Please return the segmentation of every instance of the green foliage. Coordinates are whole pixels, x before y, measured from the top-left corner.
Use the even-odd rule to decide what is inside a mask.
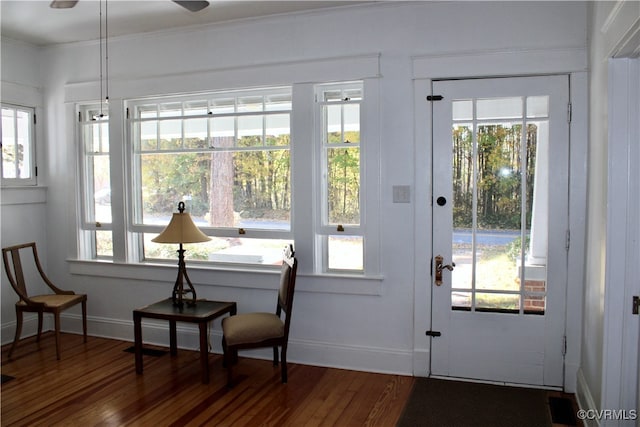
[[[454,209],[453,214],[455,227],[471,227],[472,218],[474,182],[473,177],[475,171],[477,192],[477,220],[479,228],[506,229],[520,229],[521,223],[522,178],[526,179],[526,222],[530,226],[533,196],[533,181],[535,173],[535,164],[537,129],[535,125],[529,125],[526,131],[526,165],[522,165],[522,125],[508,125],[496,124],[480,126],[477,131],[477,150],[474,158],[471,129],[464,126],[455,127],[452,134],[453,146],[453,187]]]
[[[506,252],[509,258],[515,261],[521,258],[522,241],[521,237],[518,237],[508,244],[506,248]],[[530,238],[528,235],[525,240],[525,247],[528,248],[530,243]]]

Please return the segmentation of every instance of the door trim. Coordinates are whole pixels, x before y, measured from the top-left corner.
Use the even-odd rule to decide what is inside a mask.
[[[608,176],[604,312],[602,394],[602,408],[635,409],[638,401],[638,373],[640,357],[637,352],[640,344],[640,318],[631,314],[631,295],[640,295],[640,284],[638,280],[640,269],[637,262],[640,212],[640,197],[637,192],[638,171],[629,166],[640,157],[638,142],[640,135],[640,127],[634,118],[640,114],[640,60],[620,59],[610,59],[609,64],[609,75]],[[610,425],[619,425],[617,421]]]

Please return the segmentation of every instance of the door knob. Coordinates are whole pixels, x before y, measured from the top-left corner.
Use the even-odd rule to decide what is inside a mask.
[[[452,271],[455,266],[454,262],[445,265],[443,258],[440,254],[435,257],[435,285],[438,286],[442,285],[442,271],[445,269]]]

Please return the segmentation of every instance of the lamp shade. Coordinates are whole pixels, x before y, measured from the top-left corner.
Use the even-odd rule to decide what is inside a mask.
[[[170,222],[164,230],[156,237],[151,241],[158,243],[197,243],[211,240],[211,238],[199,230],[188,213],[182,212],[178,213],[174,213]]]

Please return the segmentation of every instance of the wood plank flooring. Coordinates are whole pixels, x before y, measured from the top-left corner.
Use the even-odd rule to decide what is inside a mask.
[[[235,387],[229,390],[226,386],[226,372],[222,369],[222,355],[210,354],[211,383],[207,385],[201,384],[199,352],[179,349],[177,357],[171,357],[168,352],[160,357],[144,356],[144,375],[136,375],[133,354],[123,351],[133,345],[129,342],[93,337],[85,344],[80,335],[62,334],[61,361],[56,360],[53,333],[44,333],[40,345],[31,337],[20,342],[11,361],[7,360],[8,345],[2,346],[2,374],[16,377],[0,386],[1,409],[0,426],[149,426],[153,427],[178,426],[373,426],[393,427],[398,422],[414,384],[414,377],[378,374],[293,364],[289,363],[289,384],[280,384],[280,368],[273,367],[270,361],[242,358],[234,371]],[[558,392],[548,392],[548,396],[572,398],[575,413],[577,405],[573,396]]]
[[[55,344],[52,333],[45,333],[39,345],[31,337],[19,343],[11,361],[7,360],[8,345],[2,348],[2,373],[16,378],[1,386],[1,426],[12,426],[308,426],[394,426],[399,418],[414,382],[412,377],[359,372],[294,364],[289,363],[289,383],[283,385],[280,381],[280,370],[267,361],[242,358],[234,369],[235,387],[227,390],[221,355],[210,354],[211,383],[202,385],[198,351],[179,350],[176,358],[167,354],[160,357],[144,356],[144,375],[135,375],[134,354],[122,351],[133,344],[129,342],[92,337],[84,344],[80,335],[63,334],[60,362],[55,359]]]

